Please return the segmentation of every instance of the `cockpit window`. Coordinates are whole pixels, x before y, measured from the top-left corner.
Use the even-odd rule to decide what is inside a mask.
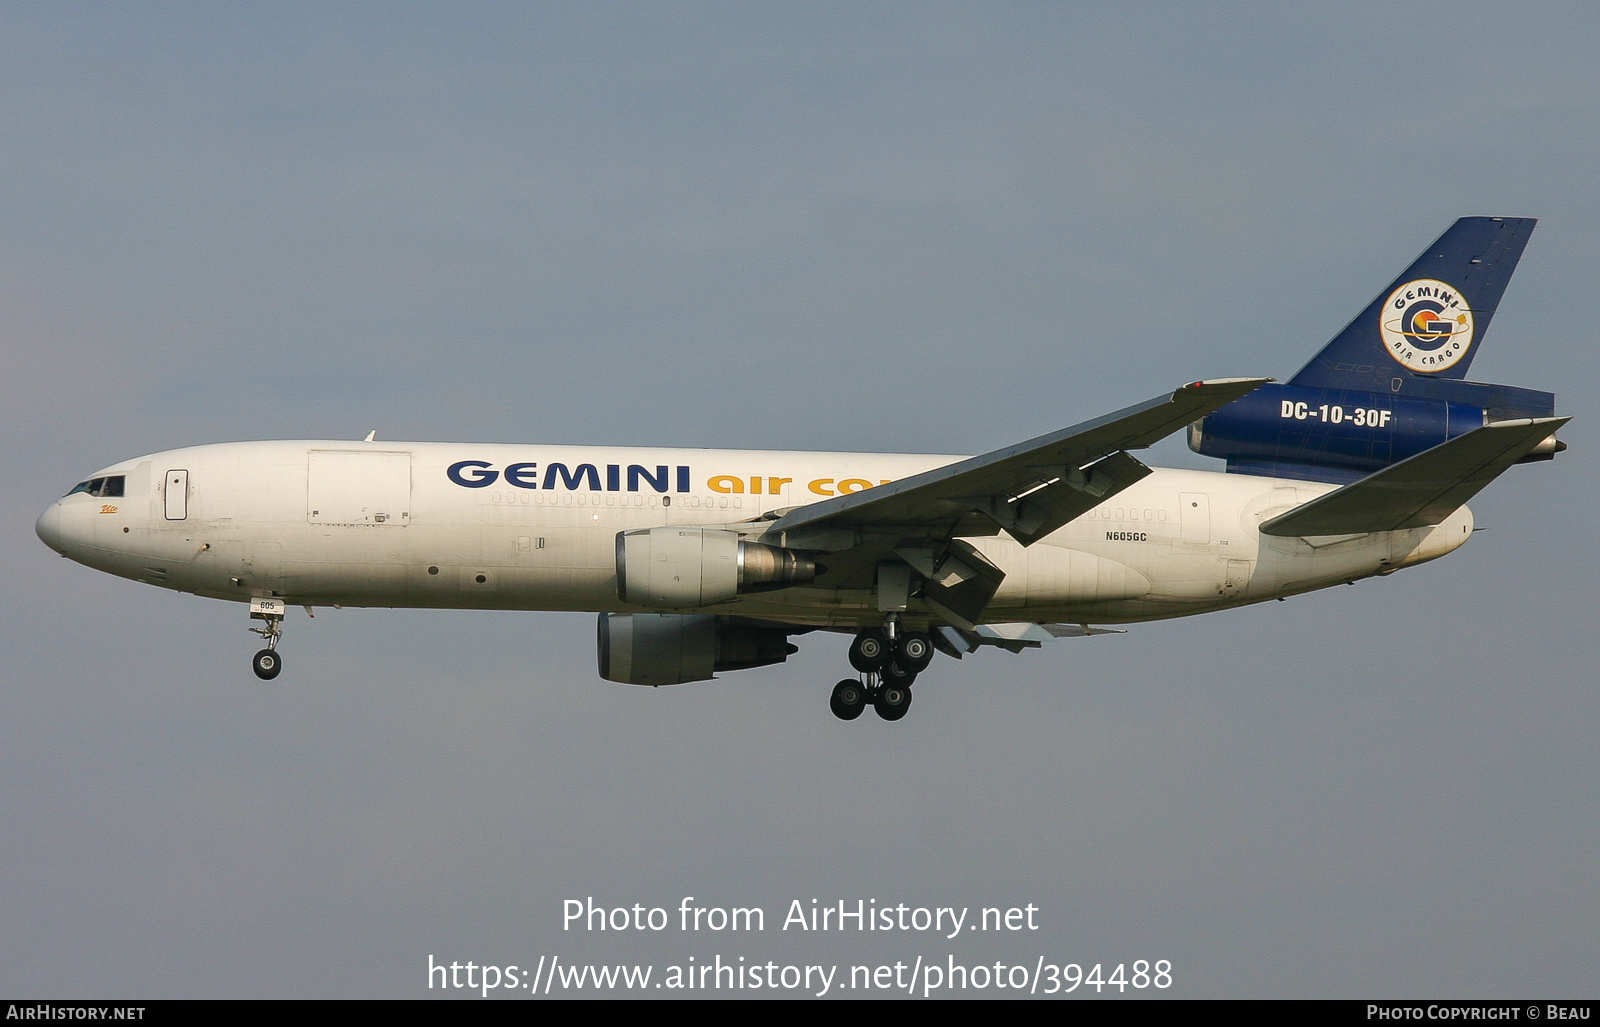
[[[123,497],[125,493],[125,475],[120,475],[92,479],[78,484],[67,494],[68,496],[82,492],[95,497]]]

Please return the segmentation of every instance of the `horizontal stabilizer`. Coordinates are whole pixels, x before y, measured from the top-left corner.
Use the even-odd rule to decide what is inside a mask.
[[[1332,536],[1400,530],[1434,525],[1442,522],[1497,476],[1537,447],[1570,419],[1565,417],[1516,420],[1493,423],[1464,434],[1262,523],[1261,532],[1276,536]]]

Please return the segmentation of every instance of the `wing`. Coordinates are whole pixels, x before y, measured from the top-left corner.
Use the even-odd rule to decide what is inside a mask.
[[[769,531],[788,534],[790,545],[804,546],[803,538],[833,529],[885,530],[902,535],[983,536],[1003,530],[1027,547],[1150,473],[1150,469],[1126,451],[1146,447],[1267,382],[1266,378],[1237,378],[1195,382],[1148,401],[1060,431],[867,490],[794,509],[779,517]]]
[[[948,623],[971,632],[1005,575],[962,537],[995,535],[1002,530],[1027,547],[1151,473],[1127,450],[1144,448],[1271,380],[1252,378],[1194,382],[1163,396],[1060,431],[867,490],[784,512],[762,534],[783,547],[828,552],[826,587],[873,590],[881,611],[906,610],[913,598]]]
[[[1570,419],[1562,417],[1497,422],[1474,430],[1418,454],[1262,523],[1261,532],[1277,536],[1329,536],[1398,530],[1439,524],[1507,468],[1528,454]]]

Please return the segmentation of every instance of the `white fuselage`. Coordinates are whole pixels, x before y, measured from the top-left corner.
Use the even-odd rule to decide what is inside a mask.
[[[201,446],[125,461],[95,474],[125,476],[123,496],[68,495],[40,516],[37,532],[52,548],[81,563],[139,581],[224,600],[277,595],[296,605],[607,611],[643,611],[617,599],[616,533],[666,524],[716,525],[781,545],[762,516],[952,463],[953,456],[282,440]],[[1309,540],[1262,535],[1259,523],[1335,488],[1328,484],[1158,467],[1148,477],[1029,548],[1003,535],[968,539],[1007,575],[982,619],[993,622],[1123,622],[1171,617],[1275,598],[1382,573],[1445,555],[1470,537],[1473,518],[1464,506],[1437,527]],[[754,594],[704,610],[823,627],[871,626],[882,618],[870,589],[828,588],[819,584]]]

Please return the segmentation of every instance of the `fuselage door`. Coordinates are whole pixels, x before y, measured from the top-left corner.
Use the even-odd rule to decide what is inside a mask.
[[[1181,542],[1189,544],[1208,544],[1211,540],[1211,521],[1209,507],[1209,495],[1204,493],[1180,493],[1180,510]]]
[[[188,483],[189,472],[185,469],[177,469],[166,472],[164,488],[165,496],[165,519],[170,520],[183,520],[187,517]]]
[[[411,492],[410,452],[360,451],[311,451],[308,460],[307,516],[311,523],[327,524],[404,526],[410,522]]]

